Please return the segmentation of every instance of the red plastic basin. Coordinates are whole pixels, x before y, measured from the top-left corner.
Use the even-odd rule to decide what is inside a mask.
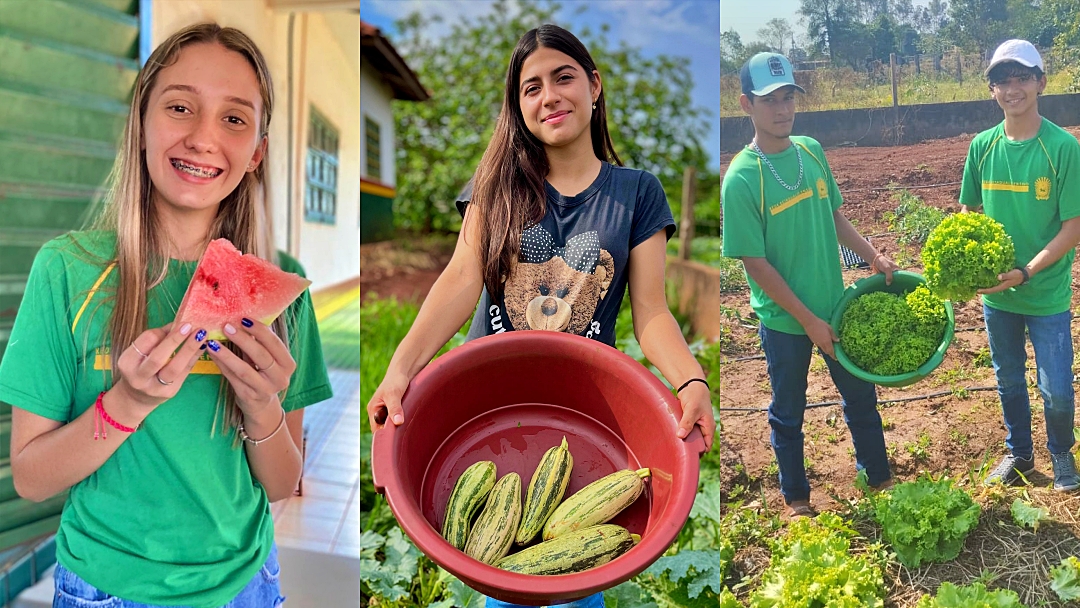
[[[373,434],[372,465],[376,490],[384,494],[402,529],[424,554],[477,591],[506,602],[528,605],[548,605],[576,600],[614,586],[640,573],[664,553],[684,525],[695,499],[704,441],[697,427],[684,441],[675,436],[682,408],[666,386],[641,364],[611,347],[583,337],[548,331],[518,331],[477,339],[443,355],[415,377],[403,399],[405,423],[399,427],[389,424]],[[457,477],[470,465],[481,460],[494,461],[499,476],[515,471],[522,477],[523,493],[543,453],[566,437],[575,463],[566,497],[596,479],[620,469],[649,467],[652,473],[643,496],[612,521],[643,537],[632,550],[609,563],[581,573],[552,576],[537,576],[507,572],[474,560],[445,541],[440,534],[446,504]]]

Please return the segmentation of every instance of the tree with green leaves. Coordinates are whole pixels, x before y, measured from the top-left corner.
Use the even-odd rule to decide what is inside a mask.
[[[947,36],[954,44],[972,52],[992,49],[1009,37],[1016,37],[1008,35],[1012,26],[1009,21],[1009,14],[1006,0],[950,0],[948,9],[949,23],[944,29]]]
[[[426,232],[459,230],[461,220],[454,208],[455,197],[473,174],[491,136],[504,95],[506,69],[514,46],[524,33],[544,23],[557,23],[558,3],[500,0],[488,14],[469,20],[463,18],[451,24],[449,34],[436,40],[426,36],[431,18],[416,12],[398,22],[395,44],[419,78],[432,92],[431,100],[423,103],[394,103],[398,145],[395,222],[398,227]],[[571,29],[591,52],[598,66],[606,94],[609,127],[615,148],[625,165],[646,170],[658,176],[667,191],[681,180],[684,166],[704,167],[708,159],[701,144],[707,131],[706,111],[691,104],[693,81],[687,58],[666,56],[646,57],[639,49],[623,44],[616,47],[608,40],[606,27],[599,32]]]
[[[766,23],[764,27],[760,28],[757,33],[760,39],[770,46],[771,49],[782,54],[786,42],[791,38],[793,31],[787,19],[781,18],[772,18]]]

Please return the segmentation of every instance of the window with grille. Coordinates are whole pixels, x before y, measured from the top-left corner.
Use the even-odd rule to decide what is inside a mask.
[[[365,153],[366,159],[366,174],[368,178],[381,182],[381,164],[380,129],[379,124],[374,121],[365,115],[365,129],[366,149]]]
[[[316,222],[334,224],[336,220],[336,194],[339,160],[339,131],[324,117],[312,107],[310,115],[308,146],[306,162],[306,174],[305,219]]]

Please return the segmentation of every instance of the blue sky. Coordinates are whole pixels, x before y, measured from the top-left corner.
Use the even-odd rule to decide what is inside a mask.
[[[718,123],[719,91],[718,56],[719,58],[720,0],[562,0],[559,20],[572,28],[586,26],[596,32],[602,23],[610,25],[609,40],[615,45],[622,41],[639,48],[647,58],[662,54],[691,58],[690,68],[694,79],[693,104],[706,110],[710,127],[707,138],[703,141],[711,169],[719,170],[719,127]],[[361,18],[382,29],[393,42],[395,33],[393,22],[415,10],[444,16],[443,23],[432,26],[429,35],[437,39],[449,31],[451,23],[463,17],[474,17],[491,11],[493,3],[489,0],[361,0]],[[575,14],[580,7],[584,7],[583,13]]]
[[[796,40],[806,35],[805,23],[800,24],[801,15],[797,13],[801,5],[801,0],[772,0],[765,5],[759,0],[722,0],[721,27],[723,31],[733,29],[740,34],[743,43],[748,43],[759,39],[756,31],[761,28],[772,18],[785,18],[795,32]],[[926,6],[930,0],[913,0],[914,6]]]

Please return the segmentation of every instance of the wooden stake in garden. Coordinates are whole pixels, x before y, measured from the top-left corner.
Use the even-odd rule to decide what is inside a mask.
[[[679,259],[688,260],[690,256],[692,239],[694,238],[694,206],[696,195],[696,168],[687,166],[684,171],[684,177],[682,194],[680,230],[681,234],[678,255]]]

